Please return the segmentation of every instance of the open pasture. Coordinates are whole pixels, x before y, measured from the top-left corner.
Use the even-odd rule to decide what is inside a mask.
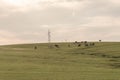
[[[56,43],[60,47],[58,48],[54,46],[55,43],[51,43],[52,47],[50,48],[49,48],[47,43],[33,44],[26,44],[12,45],[0,46],[0,80],[120,80],[120,42],[102,42],[98,43],[96,42],[94,46],[81,46],[79,47],[72,43]],[[34,49],[35,46],[37,46],[37,49]]]

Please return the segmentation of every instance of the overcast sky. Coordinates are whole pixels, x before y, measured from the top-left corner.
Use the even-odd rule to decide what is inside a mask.
[[[104,41],[120,41],[120,0],[0,0],[0,44],[13,44],[20,43],[47,42],[47,34],[49,28],[51,32],[51,38],[53,42],[60,41],[81,41],[85,40],[92,41],[99,41],[97,40],[101,39]]]

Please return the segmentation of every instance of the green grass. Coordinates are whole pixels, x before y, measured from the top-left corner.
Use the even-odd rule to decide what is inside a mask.
[[[54,48],[56,47],[50,48],[48,48],[48,44],[26,44],[14,45],[0,46],[0,80],[120,80],[120,42],[104,42],[100,43],[95,43],[95,46],[87,47],[83,47],[85,46],[78,47],[71,43],[59,43],[60,47],[61,48]],[[34,50],[34,46],[36,46],[39,48],[36,50]],[[71,47],[68,47],[68,44],[71,44]],[[51,44],[54,45],[54,44],[55,43]]]

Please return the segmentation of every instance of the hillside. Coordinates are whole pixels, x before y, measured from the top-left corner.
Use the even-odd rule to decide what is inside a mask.
[[[59,48],[55,47],[54,44],[56,43],[52,43],[53,47],[51,48],[48,47],[48,44],[43,43],[37,44],[26,44],[14,45],[0,46],[0,80],[120,80],[120,42],[102,42],[100,43],[95,43],[95,46],[83,46],[83,45],[79,47],[76,45],[72,43],[57,43],[59,46]],[[37,49],[33,49],[36,45]]]

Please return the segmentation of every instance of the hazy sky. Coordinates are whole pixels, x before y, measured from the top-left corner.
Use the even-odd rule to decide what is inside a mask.
[[[51,37],[52,41],[66,41],[64,40],[71,41],[79,41],[86,40],[93,41],[101,39],[107,41],[120,41],[120,0],[0,0],[0,44],[8,44],[23,43],[42,42],[47,42],[47,32],[49,28],[51,31]]]

